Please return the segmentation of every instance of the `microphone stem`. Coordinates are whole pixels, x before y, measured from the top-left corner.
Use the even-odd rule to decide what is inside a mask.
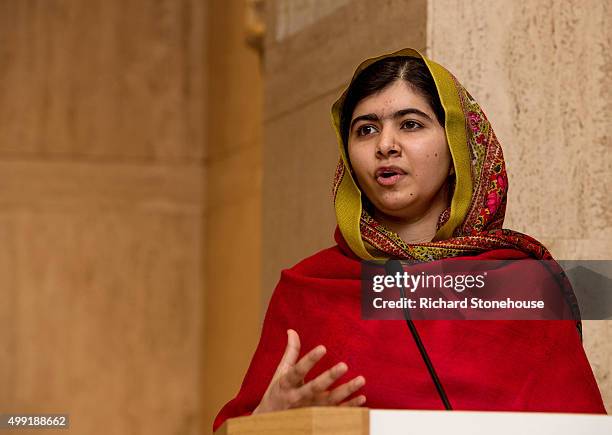
[[[432,380],[437,390],[439,396],[446,410],[452,410],[452,407],[428,354],[417,330],[416,326],[410,316],[408,308],[404,307],[402,311],[412,336],[415,342]],[[386,270],[388,274],[396,269],[400,274],[404,272],[403,268],[398,260],[390,260],[386,264]],[[399,289],[403,301],[406,296],[403,285],[400,285]]]

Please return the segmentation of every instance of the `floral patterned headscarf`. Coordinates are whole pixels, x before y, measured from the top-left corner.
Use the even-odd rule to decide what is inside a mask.
[[[450,72],[440,65],[428,59],[416,50],[408,48],[363,61],[358,67],[351,82],[368,66],[382,59],[400,56],[422,58],[433,77],[445,114],[445,131],[453,162],[456,177],[450,206],[440,215],[436,234],[432,242],[411,244],[405,242],[394,232],[386,228],[372,217],[363,206],[362,193],[352,175],[340,129],[340,118],[348,87],[332,107],[332,119],[337,134],[340,157],[333,183],[333,195],[338,227],[344,239],[355,254],[365,260],[385,259],[390,257],[428,261],[458,256],[474,255],[484,251],[503,248],[511,248],[521,250],[538,259],[548,259],[552,258],[544,246],[531,237],[502,227],[506,208],[508,182],[502,150],[490,124],[479,105]]]

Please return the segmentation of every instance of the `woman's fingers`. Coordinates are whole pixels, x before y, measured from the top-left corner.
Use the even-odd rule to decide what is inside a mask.
[[[348,401],[343,402],[338,406],[360,406],[366,403],[366,399],[365,395],[360,395]]]
[[[279,377],[285,372],[292,366],[293,366],[299,355],[300,349],[300,342],[298,333],[295,330],[289,329],[287,331],[287,344],[283,355],[273,376],[273,380],[275,380]]]
[[[333,405],[338,404],[365,385],[365,378],[362,376],[358,376],[350,381],[343,384],[331,391],[328,397],[328,403]]]
[[[322,373],[302,387],[303,393],[308,395],[312,395],[324,392],[338,379],[348,370],[348,367],[345,363],[341,362]]]
[[[294,388],[302,386],[304,378],[306,375],[319,360],[323,357],[326,352],[324,345],[319,345],[314,348],[304,356],[292,367],[291,367],[281,379],[281,388]]]
[[[281,364],[289,366],[293,365],[297,359],[299,355],[300,349],[300,341],[298,333],[292,329],[287,329],[287,345],[285,351],[281,360]]]
[[[330,392],[328,388],[348,370],[347,365],[343,362],[336,365],[309,382],[298,390],[300,398],[312,398],[316,405],[337,405],[365,385],[365,378],[362,376],[358,376],[350,381],[339,386]],[[359,405],[362,399],[355,398],[348,402],[347,406],[351,406],[355,403]]]
[[[361,396],[342,402],[366,383],[362,375],[336,388],[331,392],[327,389],[349,369],[345,363],[340,363],[321,374],[304,386],[304,380],[309,371],[319,362],[326,352],[326,348],[322,345],[315,347],[298,361],[301,346],[298,333],[292,329],[287,329],[287,345],[272,380],[269,385],[254,413],[267,412],[303,406],[324,405],[359,406],[365,402],[365,396]]]

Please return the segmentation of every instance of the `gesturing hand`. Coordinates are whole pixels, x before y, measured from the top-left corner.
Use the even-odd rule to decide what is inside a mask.
[[[331,391],[326,390],[349,369],[342,361],[305,384],[304,379],[307,374],[326,352],[325,346],[321,345],[317,346],[297,361],[300,351],[300,340],[296,331],[289,329],[287,347],[272,379],[258,406],[253,412],[253,414],[310,406],[359,406],[365,403],[366,399],[363,394],[348,401],[342,401],[366,384],[363,376],[359,376],[337,387]]]

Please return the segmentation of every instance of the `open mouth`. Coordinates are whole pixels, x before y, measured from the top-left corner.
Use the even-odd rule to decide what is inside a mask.
[[[395,175],[399,175],[398,174],[397,172],[383,172],[380,176],[384,178],[389,178]]]
[[[400,178],[406,174],[401,168],[391,167],[385,167],[379,168],[376,172],[376,179],[379,184],[384,186],[388,186],[396,184],[400,179]]]

